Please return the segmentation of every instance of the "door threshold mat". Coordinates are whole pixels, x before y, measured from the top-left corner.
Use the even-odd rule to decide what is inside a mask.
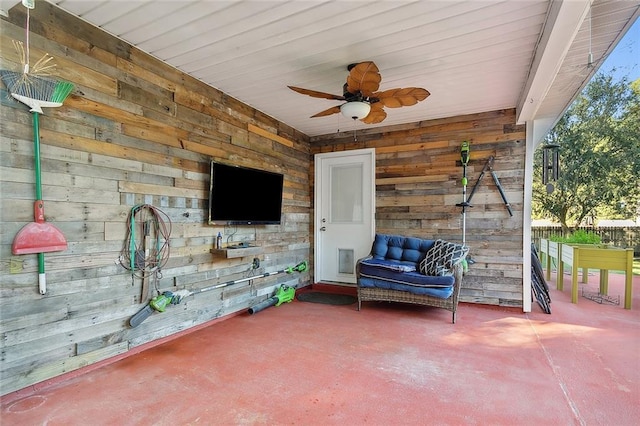
[[[315,303],[327,304],[332,305],[347,305],[355,303],[358,299],[354,296],[342,294],[337,294],[322,292],[309,291],[307,292],[302,292],[296,296],[299,301]]]

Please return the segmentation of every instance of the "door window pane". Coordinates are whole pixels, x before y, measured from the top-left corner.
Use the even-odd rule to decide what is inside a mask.
[[[363,219],[363,169],[361,164],[337,166],[331,167],[331,223],[362,223]]]

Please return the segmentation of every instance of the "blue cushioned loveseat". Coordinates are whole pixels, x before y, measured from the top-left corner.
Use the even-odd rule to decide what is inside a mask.
[[[452,312],[452,322],[455,323],[458,301],[463,273],[462,262],[468,250],[463,246],[443,241],[393,235],[376,234],[372,249],[368,256],[358,261],[356,265],[358,305],[360,311],[362,301],[377,301],[402,302],[443,308]]]

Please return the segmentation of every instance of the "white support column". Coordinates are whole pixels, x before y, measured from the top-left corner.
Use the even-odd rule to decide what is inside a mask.
[[[535,151],[542,142],[551,128],[554,124],[553,119],[538,119],[526,122],[526,142],[525,159],[523,213],[523,312],[530,312],[532,307],[531,294],[531,244],[532,240],[531,231],[532,196],[534,167],[534,155]]]
[[[525,159],[523,213],[523,245],[522,249],[523,255],[523,294],[523,312],[531,312],[532,307],[531,292],[531,224],[533,175],[534,167],[534,153],[537,146],[544,136],[536,135],[536,121],[526,121],[526,142]],[[543,129],[547,126],[539,126]]]

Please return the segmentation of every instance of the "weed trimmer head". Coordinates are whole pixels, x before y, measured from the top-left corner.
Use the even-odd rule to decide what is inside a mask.
[[[306,260],[301,262],[294,266],[286,268],[284,271],[290,274],[294,272],[305,272],[308,268],[308,263]]]

